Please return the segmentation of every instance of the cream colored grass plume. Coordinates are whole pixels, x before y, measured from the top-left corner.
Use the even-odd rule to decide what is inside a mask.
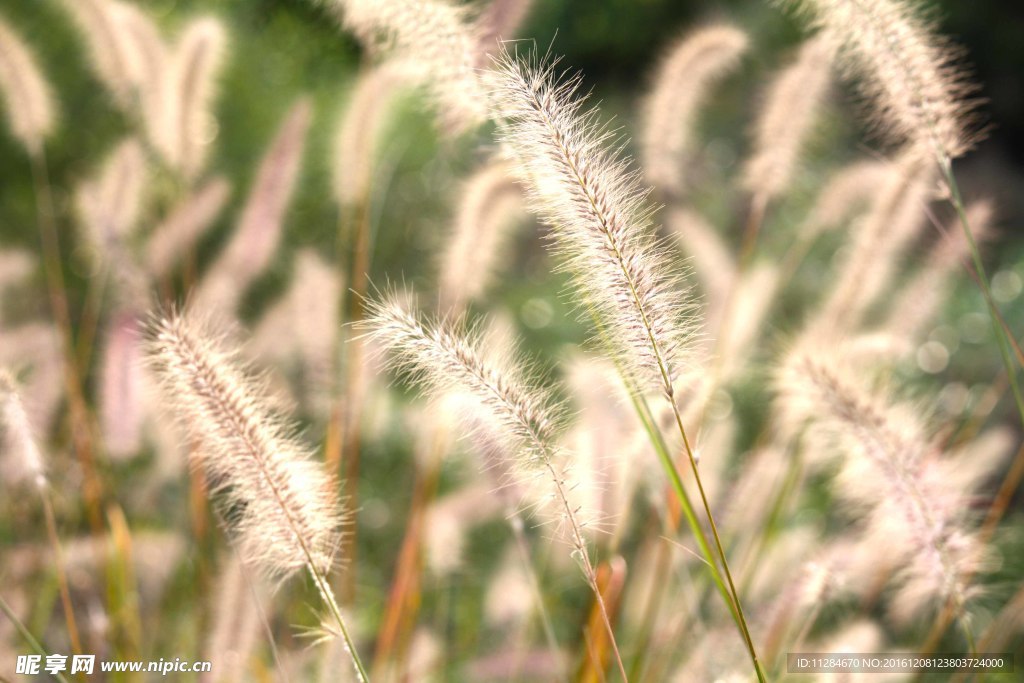
[[[453,226],[440,256],[439,275],[440,305],[444,311],[459,312],[467,303],[483,296],[500,266],[504,248],[508,246],[509,233],[522,212],[522,198],[520,189],[513,179],[508,164],[500,159],[486,164],[462,183],[459,203],[453,221]]]
[[[182,200],[170,211],[165,219],[154,228],[146,241],[143,258],[145,266],[153,279],[157,280],[168,275],[177,263],[213,223],[225,206],[230,195],[231,185],[224,177],[215,177],[196,189]]]
[[[836,171],[821,188],[809,213],[800,230],[800,239],[807,241],[812,239],[824,231],[842,227],[858,214],[858,209],[867,208],[872,200],[891,177],[894,171],[892,162],[884,160],[867,160],[852,163]]]
[[[343,207],[356,206],[370,198],[375,179],[374,174],[383,136],[390,121],[389,113],[409,82],[408,70],[401,61],[389,60],[361,72],[356,81],[351,94],[339,120],[334,142],[332,187],[336,201]]]
[[[829,43],[820,39],[812,39],[801,47],[794,62],[778,74],[768,89],[755,129],[753,154],[743,170],[743,184],[749,191],[769,201],[789,188],[794,176],[802,149],[812,131],[830,84]]]
[[[577,97],[579,77],[558,78],[555,63],[505,54],[493,67],[493,105],[502,140],[526,189],[534,210],[554,229],[554,244],[587,304],[598,307],[609,337],[617,342],[617,359],[637,377],[645,390],[657,390],[671,397],[674,393],[673,382],[693,334],[692,305],[653,230],[652,211],[638,176],[619,155],[605,148],[613,133],[598,123],[596,110],[583,111],[583,101]]]
[[[748,38],[742,30],[727,24],[713,24],[688,33],[671,46],[658,67],[650,90],[643,103],[641,158],[647,181],[662,190],[677,192],[682,189],[683,169],[694,142],[696,119],[710,89],[736,66],[748,47]]]
[[[908,0],[779,0],[780,3],[804,9],[810,14],[812,24],[820,29],[823,38],[837,50],[840,65],[860,77],[858,82],[864,93],[874,101],[878,127],[897,141],[925,145],[937,158],[954,158],[965,152],[974,141],[968,127],[973,103],[963,98],[975,90],[966,79],[963,69],[955,63],[956,51],[942,38],[931,33],[930,22],[924,19],[915,2]]]
[[[336,484],[322,465],[311,458],[310,450],[295,437],[295,426],[272,412],[266,390],[242,369],[235,354],[225,349],[222,341],[189,313],[174,313],[158,320],[152,325],[149,358],[160,379],[164,398],[197,446],[192,452],[193,465],[204,473],[212,496],[219,504],[228,531],[242,558],[269,580],[280,581],[305,568],[309,571],[351,654],[358,673],[365,679],[365,673],[352,644],[333,595],[325,578],[334,562],[342,527]]]
[[[149,355],[161,380],[164,396],[192,438],[199,442],[194,464],[203,470],[215,496],[224,496],[230,529],[235,534],[242,557],[270,579],[281,579],[308,565],[323,573],[332,566],[340,532],[336,486],[293,435],[294,428],[272,414],[264,389],[239,369],[236,355],[221,348],[223,343],[189,314],[174,314],[155,323]]]
[[[232,313],[247,285],[270,264],[278,248],[283,230],[285,214],[299,178],[306,136],[312,117],[312,104],[307,98],[300,98],[289,110],[261,162],[233,236],[204,277],[196,296],[195,304],[198,308]]]
[[[53,131],[56,121],[54,100],[48,84],[31,52],[14,30],[0,16],[0,93],[5,104],[12,134],[33,154],[40,153],[44,139]]]
[[[117,258],[109,250],[113,247],[120,248],[130,237],[137,225],[143,205],[144,192],[149,180],[149,169],[144,149],[140,141],[130,138],[118,144],[95,176],[82,182],[75,195],[79,218],[86,231],[83,241],[93,250],[93,258],[102,261]]]
[[[166,80],[162,115],[154,125],[154,141],[169,163],[189,178],[193,178],[202,168],[211,138],[212,114],[210,110],[216,90],[216,77],[224,58],[226,37],[223,27],[217,19],[208,16],[191,21],[185,28],[174,49],[169,67],[159,75]]]
[[[388,362],[398,369],[409,371],[417,383],[428,388],[432,394],[454,389],[471,392],[478,400],[488,419],[483,423],[498,429],[514,447],[521,462],[531,467],[543,466],[552,459],[561,418],[555,404],[548,394],[531,385],[526,371],[511,359],[487,358],[472,331],[460,331],[456,323],[444,321],[432,325],[421,321],[404,301],[408,297],[393,293],[371,302],[365,326],[371,336],[391,352]]]
[[[479,42],[466,5],[440,0],[320,0],[326,5],[340,12],[344,25],[359,37],[364,44],[375,51],[383,50],[400,59],[418,81],[424,84],[435,99],[444,128],[456,134],[470,130],[487,121],[486,99],[477,68],[479,57]]]
[[[226,35],[222,24],[215,17],[199,17],[186,24],[177,42],[170,43],[164,39],[155,21],[135,5],[117,0],[65,0],[64,4],[78,25],[87,44],[94,70],[120,107],[136,118],[146,132],[147,137],[167,165],[189,179],[194,179],[204,165],[213,129],[211,108],[216,89],[216,79],[224,60]]]
[[[845,358],[842,345],[822,336],[796,347],[787,355],[776,381],[788,424],[807,423],[809,444],[817,451],[842,455],[837,484],[838,495],[863,522],[865,537],[884,542],[899,569],[895,581],[898,589],[891,607],[903,622],[923,618],[928,611],[948,599],[955,609],[969,643],[973,647],[969,625],[968,602],[977,590],[968,581],[984,560],[984,551],[970,527],[968,497],[998,462],[991,457],[984,461],[944,458],[921,418],[921,406],[893,400],[890,390],[863,380],[868,368],[855,367]]]
[[[884,331],[900,339],[918,340],[923,337],[929,323],[936,317],[951,291],[953,283],[969,261],[969,246],[962,232],[953,225],[947,225],[937,241],[931,248],[926,261],[908,282],[897,293],[882,327]],[[982,242],[991,235],[994,212],[992,202],[988,200],[978,200],[967,206],[968,220],[977,239]]]
[[[514,359],[483,352],[477,333],[460,329],[460,324],[449,320],[432,323],[425,322],[409,309],[408,296],[393,293],[370,303],[364,328],[389,351],[392,365],[409,373],[416,383],[435,396],[451,390],[467,393],[473,397],[476,409],[466,416],[465,426],[498,436],[528,478],[545,481],[547,503],[564,525],[564,531],[586,580],[597,601],[621,671],[626,676],[592,563],[584,530],[586,524],[585,513],[575,502],[571,484],[566,479],[564,459],[557,444],[562,420],[561,410],[548,392],[534,385],[529,378],[529,371]]]
[[[77,23],[87,43],[93,67],[97,75],[121,106],[132,106],[132,98],[139,83],[144,61],[140,53],[140,46],[134,39],[132,33],[126,30],[124,18],[124,5],[114,0],[64,0],[63,4]]]
[[[919,234],[925,219],[931,181],[934,177],[933,167],[919,155],[911,152],[894,162],[890,176],[873,201],[869,212],[851,231],[849,249],[839,267],[830,292],[811,324],[823,328],[853,330],[860,324],[869,308],[890,284],[906,248]]]
[[[45,464],[34,435],[32,427],[18,392],[16,383],[6,369],[0,368],[0,471],[4,476],[5,484],[25,482],[42,489],[46,484]]]
[[[486,66],[486,58],[500,50],[502,43],[515,37],[518,29],[529,14],[535,0],[490,0],[475,20],[475,30],[477,34],[480,48],[480,66]]]

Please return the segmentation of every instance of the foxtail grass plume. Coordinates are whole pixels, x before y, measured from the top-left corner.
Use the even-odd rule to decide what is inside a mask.
[[[442,310],[457,312],[467,303],[482,296],[493,279],[507,241],[509,228],[514,225],[522,204],[521,191],[511,176],[509,166],[500,160],[486,165],[464,182],[452,230],[441,255],[439,288]]]
[[[465,560],[465,547],[469,533],[472,529],[496,518],[505,510],[500,497],[496,496],[488,484],[481,482],[469,484],[436,500],[426,511],[425,531],[423,540],[426,564],[435,576],[441,577],[448,576],[462,567]]]
[[[666,223],[692,265],[694,274],[697,278],[706,306],[705,314],[708,328],[718,329],[736,275],[737,265],[725,241],[705,218],[692,209],[680,208],[669,212]]]
[[[102,353],[99,396],[100,408],[100,422],[105,446],[112,459],[121,459],[137,454],[142,446],[142,431],[147,400],[145,393],[147,388],[144,376],[144,355],[142,333],[139,316],[133,310],[120,310],[113,317]]]
[[[462,334],[450,323],[427,325],[413,314],[396,293],[370,305],[366,325],[370,335],[390,351],[389,360],[396,368],[409,371],[418,383],[439,394],[447,390],[467,391],[477,398],[485,423],[500,431],[522,463],[532,467],[544,466],[552,460],[560,418],[551,397],[528,382],[524,371],[510,359],[500,359],[492,355],[486,359],[471,334]]]
[[[651,88],[643,104],[642,162],[647,181],[662,190],[678,192],[682,187],[685,158],[693,143],[697,115],[711,88],[734,68],[747,49],[749,40],[743,31],[726,23],[707,26],[687,34],[670,48],[658,68]]]
[[[444,128],[455,133],[465,132],[487,121],[486,97],[477,68],[479,43],[466,6],[442,0],[324,0],[325,4],[341,11],[344,25],[372,48],[384,46],[411,69],[415,78],[426,86],[435,99]]]
[[[475,398],[472,411],[463,418],[468,428],[495,435],[502,440],[524,474],[544,483],[547,493],[543,502],[561,522],[578,564],[598,604],[620,668],[625,674],[585,535],[587,521],[564,471],[565,465],[556,440],[561,416],[552,398],[527,380],[527,373],[515,360],[482,353],[477,336],[463,333],[453,322],[425,323],[410,311],[400,295],[395,294],[369,305],[364,328],[388,350],[394,366],[408,371],[417,383],[436,395],[455,390]]]
[[[193,454],[193,464],[205,474],[212,496],[220,501],[228,531],[233,535],[242,558],[270,580],[282,580],[305,566],[315,573],[330,569],[339,540],[341,522],[335,484],[320,464],[312,460],[308,449],[294,437],[294,427],[269,411],[269,400],[260,386],[240,369],[235,355],[223,349],[220,341],[188,314],[175,314],[155,322],[148,354],[161,381],[163,396],[198,447]]]
[[[869,308],[890,283],[905,249],[919,233],[924,221],[933,172],[932,167],[923,164],[922,156],[911,153],[902,157],[894,164],[890,178],[875,198],[869,212],[851,231],[851,246],[840,267],[829,295],[812,321],[812,327],[853,330],[859,325]]]
[[[722,377],[727,379],[735,376],[759,349],[759,339],[763,332],[763,326],[769,319],[769,314],[776,301],[776,294],[780,285],[780,270],[772,264],[759,264],[746,273],[738,283],[734,303],[734,322],[729,328],[727,336],[717,340]]]
[[[45,487],[46,481],[44,461],[36,441],[31,424],[23,406],[14,380],[5,369],[0,368],[0,469],[3,473],[5,482],[17,483],[26,481],[39,488]]]
[[[900,568],[895,579],[898,589],[894,602],[895,614],[905,620],[922,617],[927,609],[949,601],[966,627],[968,601],[976,592],[969,579],[984,561],[984,551],[968,524],[967,497],[996,462],[970,463],[941,458],[919,417],[921,408],[893,401],[886,390],[867,385],[842,358],[840,348],[808,344],[792,350],[777,379],[782,404],[790,420],[807,422],[809,443],[817,450],[842,454],[842,466],[836,482],[839,495],[865,523],[864,534],[875,542],[884,542]]]
[[[261,626],[262,615],[259,601],[265,592],[247,571],[245,565],[233,556],[221,570],[217,581],[216,600],[210,629],[205,645],[205,658],[214,663],[212,671],[200,679],[204,683],[239,683],[249,676],[249,662],[263,633]]]
[[[126,27],[124,7],[130,7],[114,0],[64,0],[63,4],[77,23],[89,50],[93,68],[100,80],[109,90],[120,106],[129,107],[133,105],[132,98],[139,84],[145,61],[140,54],[139,45]]]
[[[31,52],[10,26],[0,16],[0,94],[5,103],[12,134],[33,154],[40,152],[45,139],[52,132],[56,122],[55,108],[50,87]]]
[[[509,550],[503,559],[497,572],[492,576],[484,598],[483,616],[487,623],[496,627],[519,624],[533,614],[533,605],[534,601],[530,578],[519,557]]]
[[[836,49],[839,64],[858,76],[861,89],[874,103],[877,110],[877,126],[896,140],[924,146],[941,160],[961,156],[977,139],[967,128],[975,103],[964,99],[974,90],[956,61],[956,51],[947,41],[931,32],[931,27],[911,0],[779,0],[784,4],[805,10],[810,16],[811,24],[820,29],[822,38]]]
[[[269,265],[277,250],[283,229],[284,216],[299,176],[306,135],[311,119],[311,102],[307,99],[300,99],[289,111],[262,160],[232,238],[204,277],[197,294],[194,306],[200,308],[232,313],[246,286]]]
[[[59,332],[51,323],[31,322],[12,328],[3,329],[3,342],[0,346],[0,366],[31,370],[19,392],[35,434],[45,434],[56,418],[64,396],[62,380],[65,370],[65,363]]]
[[[311,413],[321,416],[328,414],[333,381],[333,360],[340,329],[338,303],[342,290],[342,275],[309,248],[296,252],[294,263],[294,273],[290,287],[265,313],[256,327],[249,345],[249,352],[253,358],[278,361],[291,372],[299,371],[303,396]]]
[[[336,201],[343,207],[356,206],[369,201],[382,140],[394,105],[410,82],[407,70],[400,61],[390,60],[365,70],[358,76],[347,104],[339,120],[334,142],[332,187]]]
[[[580,482],[579,491],[592,517],[601,520],[602,525],[591,525],[594,540],[609,540],[625,531],[630,520],[630,506],[641,475],[635,464],[638,460],[629,456],[638,455],[644,442],[638,439],[640,424],[629,408],[629,394],[613,364],[608,359],[579,356],[568,359],[566,371],[566,383],[576,400],[578,416],[565,438],[568,450],[576,455],[576,479]]]
[[[154,141],[169,164],[190,179],[202,169],[210,140],[212,121],[211,104],[215,93],[216,77],[224,58],[226,39],[225,32],[220,22],[211,16],[194,20],[187,25],[174,50],[170,65],[162,76],[166,79],[164,97],[164,114],[155,132]]]
[[[583,102],[575,96],[580,78],[557,78],[552,64],[506,54],[498,61],[492,73],[494,116],[499,122],[500,136],[528,192],[534,209],[554,230],[556,250],[574,276],[585,305],[597,307],[608,337],[616,344],[619,360],[647,390],[659,390],[672,397],[679,363],[692,335],[692,323],[685,319],[692,306],[679,288],[679,279],[670,268],[665,252],[654,236],[647,193],[640,188],[638,174],[628,168],[626,161],[604,147],[611,133],[596,121],[597,111],[582,112]]]
[[[163,38],[156,20],[137,5],[124,2],[115,2],[110,4],[112,40],[124,51],[128,82],[125,87],[129,96],[122,104],[129,110],[137,112],[149,139],[156,144],[160,135],[161,123],[171,107],[176,105],[169,90],[169,83],[173,69],[173,51]]]
[[[197,18],[188,23],[176,45],[164,40],[154,20],[134,5],[116,0],[75,0],[65,2],[86,40],[95,71],[121,108],[138,117],[153,147],[167,165],[191,180],[202,168],[213,129],[211,106],[216,80],[225,52],[225,33],[220,22],[212,17]]]
[[[856,162],[843,167],[829,178],[818,193],[810,211],[799,229],[798,239],[808,244],[825,231],[841,227],[858,215],[859,211],[868,207],[871,201],[892,177],[893,171],[892,162],[871,160]]]
[[[770,86],[756,124],[753,152],[743,171],[743,184],[749,191],[766,199],[777,197],[790,186],[804,145],[815,124],[830,83],[829,43],[816,37],[804,44],[800,49],[795,61],[778,75]]]

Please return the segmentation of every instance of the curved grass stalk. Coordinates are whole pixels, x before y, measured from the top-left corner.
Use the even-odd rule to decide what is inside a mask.
[[[9,605],[1,596],[0,598],[0,609],[11,622],[22,637],[29,645],[35,653],[45,658],[49,654],[39,642],[18,618]],[[54,676],[62,683],[69,683],[68,679],[59,670]]]

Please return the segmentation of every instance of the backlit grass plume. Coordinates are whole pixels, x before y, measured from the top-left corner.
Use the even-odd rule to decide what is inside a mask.
[[[455,214],[449,237],[441,255],[439,266],[439,288],[442,309],[457,312],[469,302],[480,298],[495,278],[495,273],[500,267],[504,248],[508,246],[510,228],[514,226],[521,211],[521,192],[509,173],[507,165],[500,160],[485,165],[463,182],[460,202]]]
[[[282,578],[307,565],[324,572],[332,565],[340,531],[340,523],[334,483],[291,434],[294,430],[272,414],[262,388],[239,369],[234,355],[220,348],[220,342],[190,317],[178,314],[157,322],[149,352],[161,380],[165,399],[171,402],[180,421],[199,445],[194,462],[205,473],[214,495],[224,498],[230,529],[236,536],[243,557],[270,578]]]
[[[598,123],[596,110],[583,111],[583,101],[577,97],[579,77],[558,78],[554,64],[505,54],[496,64],[493,74],[495,117],[499,120],[500,136],[511,154],[536,212],[554,229],[556,249],[563,258],[588,304],[598,307],[610,338],[617,341],[620,360],[643,382],[646,389],[657,389],[672,397],[677,368],[691,334],[692,324],[685,320],[691,305],[679,290],[679,282],[654,235],[647,193],[641,188],[637,172],[630,170],[626,161],[605,147],[612,133]]]
[[[829,48],[828,42],[814,38],[801,47],[794,62],[779,73],[770,85],[757,121],[754,138],[754,151],[744,170],[744,184],[750,191],[767,199],[776,197],[787,189],[797,169],[800,154],[813,128],[830,85]]]
[[[539,474],[551,485],[550,500],[563,522],[576,559],[598,603],[624,680],[626,675],[590,557],[579,507],[573,503],[571,488],[566,480],[556,440],[561,419],[556,404],[546,392],[531,384],[524,369],[512,359],[497,358],[495,354],[485,354],[477,336],[460,331],[457,325],[447,321],[431,324],[425,323],[409,310],[398,295],[391,295],[382,301],[370,303],[365,325],[372,336],[391,352],[390,361],[394,366],[409,371],[416,381],[434,395],[450,390],[468,393],[479,408],[466,422],[483,432],[492,432],[503,440],[522,468]]]
[[[13,379],[4,368],[0,368],[0,451],[0,470],[4,475],[5,482],[11,484],[26,482],[41,488],[46,484],[45,466],[30,423]]]
[[[185,28],[175,47],[170,66],[160,75],[166,79],[163,105],[164,109],[159,125],[154,127],[154,141],[169,163],[191,179],[202,169],[208,148],[212,101],[216,91],[216,78],[224,56],[226,39],[223,25],[212,17],[194,19]]]
[[[410,371],[417,383],[429,388],[432,394],[452,389],[467,391],[477,398],[489,424],[500,431],[511,449],[518,453],[522,462],[531,466],[542,465],[552,460],[560,418],[551,397],[528,382],[525,372],[514,363],[485,357],[473,335],[462,333],[452,324],[428,325],[413,314],[397,295],[391,295],[382,301],[371,303],[366,325],[372,336],[393,353],[388,359],[397,369]]]
[[[780,0],[785,4],[805,9],[811,14],[813,23],[837,50],[840,64],[860,77],[860,88],[875,104],[879,126],[897,140],[925,145],[939,157],[954,158],[964,153],[974,140],[968,130],[969,115],[973,105],[962,98],[973,90],[966,80],[963,69],[955,63],[956,52],[940,37],[931,33],[929,24],[919,13],[914,2],[907,0]]]
[[[293,104],[260,163],[246,202],[241,212],[235,232],[214,263],[210,266],[196,295],[196,306],[201,309],[232,312],[246,288],[273,260],[280,243],[286,213],[299,178],[306,136],[312,117],[312,107],[309,100],[302,98]]]
[[[0,16],[0,94],[5,102],[12,134],[33,153],[38,152],[44,139],[51,133],[55,123],[53,99],[49,86],[30,51]]]
[[[457,133],[470,130],[487,120],[486,100],[477,68],[480,57],[480,46],[466,6],[442,0],[321,0],[327,5],[340,12],[344,25],[355,33],[368,48],[378,51],[383,47],[403,61],[417,80],[425,85],[437,102],[439,115],[446,129]]]
[[[810,447],[820,453],[837,452],[843,456],[837,483],[839,495],[864,522],[864,537],[884,541],[895,566],[902,566],[895,579],[899,588],[892,607],[905,621],[919,617],[940,598],[952,604],[971,644],[966,603],[975,592],[969,581],[983,559],[983,549],[967,525],[967,497],[994,464],[992,457],[986,461],[940,458],[938,446],[933,442],[919,416],[921,408],[894,401],[887,392],[864,381],[836,347],[821,340],[794,349],[783,365],[777,382],[784,407],[792,421],[807,420]]]
[[[194,465],[204,473],[212,496],[219,500],[226,525],[243,559],[270,580],[281,580],[306,567],[341,630],[361,679],[366,679],[325,576],[333,563],[341,532],[337,487],[321,465],[312,460],[308,449],[295,438],[295,428],[271,411],[265,390],[240,368],[234,354],[222,349],[221,342],[187,314],[174,314],[155,322],[148,354],[161,380],[163,395],[197,446],[193,451]]]
[[[685,160],[684,155],[693,143],[695,120],[710,88],[736,65],[748,46],[747,35],[741,30],[727,24],[715,24],[689,33],[672,46],[659,66],[651,89],[643,105],[644,121],[642,143],[642,158],[647,180],[662,190],[680,191]]]

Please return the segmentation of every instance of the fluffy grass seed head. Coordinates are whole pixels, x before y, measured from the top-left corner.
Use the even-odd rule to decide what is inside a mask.
[[[205,276],[197,294],[195,304],[198,308],[219,311],[232,311],[248,284],[269,265],[277,252],[284,226],[285,214],[298,180],[301,168],[306,136],[312,117],[312,106],[308,99],[302,98],[292,106],[261,161],[234,234]]]
[[[329,569],[338,546],[341,522],[335,484],[294,435],[295,427],[270,411],[266,391],[240,368],[236,355],[223,349],[222,342],[189,314],[171,314],[153,323],[148,352],[160,380],[164,398],[198,447],[193,450],[193,465],[205,473],[212,497],[219,500],[227,529],[236,540],[240,555],[269,579],[283,579],[304,566],[321,573]]]
[[[748,38],[743,31],[727,24],[713,24],[688,33],[670,47],[657,70],[650,90],[643,104],[642,162],[647,181],[663,190],[680,191],[682,184],[684,157],[693,143],[694,128],[699,110],[712,87],[735,67],[748,47]]]
[[[521,191],[510,174],[507,164],[501,161],[495,161],[484,166],[463,183],[458,207],[451,232],[441,255],[439,271],[439,285],[442,309],[456,312],[485,293],[500,265],[502,250],[508,243],[509,232],[522,212]]]
[[[148,181],[149,169],[143,146],[137,139],[129,138],[118,145],[95,177],[84,182],[79,187],[76,198],[79,217],[86,231],[86,241],[97,259],[117,259],[116,250],[124,247],[137,226],[144,199],[144,191]]]
[[[916,0],[779,0],[784,4],[804,10],[810,17],[810,22],[836,50],[838,63],[851,75],[857,75],[862,92],[875,104],[877,127],[895,140],[923,146],[939,157],[954,158],[963,154],[977,141],[978,134],[970,131],[971,114],[977,103],[965,98],[976,89],[968,81],[964,70],[957,62],[958,51],[932,32],[931,22],[924,18]]]
[[[475,26],[480,48],[480,56],[485,59],[500,50],[502,41],[512,39],[523,22],[529,14],[534,4],[534,0],[490,0],[477,17],[475,22]],[[487,66],[482,58],[480,66]]]
[[[556,533],[568,540],[591,588],[597,590],[595,570],[590,561],[585,531],[597,521],[588,517],[590,511],[580,504],[575,486],[568,480],[566,454],[557,444],[563,418],[561,410],[548,393],[529,380],[530,371],[509,354],[485,353],[480,342],[481,334],[455,321],[425,322],[409,309],[408,296],[393,294],[368,304],[366,321],[361,324],[389,355],[393,367],[407,371],[418,385],[436,398],[452,392],[469,396],[462,419],[465,428],[490,440],[497,439],[511,461],[508,468],[514,483],[523,484],[528,505],[557,525]]]
[[[801,46],[795,61],[777,75],[769,88],[755,128],[753,153],[744,170],[743,183],[747,189],[768,199],[778,196],[788,188],[796,171],[803,146],[812,131],[830,84],[829,43],[815,37]]]
[[[371,337],[390,353],[388,357],[392,366],[408,372],[415,382],[436,396],[451,390],[467,392],[477,399],[479,412],[474,418],[499,431],[524,463],[534,466],[551,460],[561,419],[550,397],[527,381],[527,372],[512,360],[486,355],[479,347],[477,334],[473,330],[463,331],[458,323],[443,320],[433,324],[425,322],[412,312],[402,296],[392,294],[369,304],[365,326]]]
[[[12,133],[32,154],[39,151],[45,138],[53,131],[56,119],[52,94],[49,85],[28,48],[9,25],[0,16],[0,92],[5,102]]]
[[[226,33],[221,22],[212,17],[203,17],[194,20],[187,25],[175,48],[170,66],[163,75],[167,80],[165,94],[165,115],[154,139],[167,161],[189,178],[195,177],[203,166],[211,138],[211,106],[216,90],[216,79],[226,51]]]
[[[553,230],[555,248],[574,277],[583,307],[594,307],[624,366],[642,382],[645,389],[656,389],[671,395],[679,364],[690,344],[694,324],[687,318],[693,307],[681,289],[679,279],[668,264],[665,249],[654,235],[651,210],[637,174],[619,153],[606,148],[613,133],[597,122],[597,110],[583,111],[583,100],[578,97],[579,77],[558,77],[554,62],[505,54],[497,60],[491,72],[492,101],[501,139],[527,192],[533,208]]]
[[[182,200],[152,232],[146,241],[143,259],[148,271],[154,279],[164,278],[212,224],[225,206],[230,195],[231,185],[224,177],[215,177],[206,182]]]
[[[339,119],[334,142],[332,187],[336,201],[343,207],[356,206],[370,201],[382,140],[391,120],[391,114],[395,104],[409,84],[408,70],[400,60],[391,59],[364,71],[357,77],[347,104]]]
[[[957,477],[955,464],[942,458],[925,428],[920,406],[895,402],[885,389],[868,385],[843,359],[841,347],[806,345],[797,347],[788,358],[777,381],[783,404],[797,420],[807,421],[809,442],[816,452],[837,452],[843,457],[836,481],[838,495],[863,522],[865,538],[884,539],[899,569],[895,576],[897,589],[892,606],[894,614],[905,621],[946,600],[952,600],[960,620],[966,619],[966,602],[976,591],[969,579],[984,561],[984,552],[968,525],[966,501],[979,476]]]
[[[466,6],[443,0],[326,0],[326,4],[341,10],[345,26],[354,32],[370,49],[387,51],[410,67],[416,80],[424,84],[436,100],[443,126],[448,132],[461,133],[473,129],[487,120],[486,98],[477,67],[479,60],[479,40]]]
[[[44,462],[27,415],[18,392],[16,383],[6,370],[0,368],[0,468],[6,481],[28,481],[41,488],[46,485],[46,478]]]
[[[88,47],[93,68],[99,78],[120,105],[128,106],[131,101],[131,96],[138,84],[143,62],[137,44],[128,30],[124,21],[123,5],[115,0],[64,0],[63,4],[76,22]]]
[[[100,424],[107,452],[112,459],[122,459],[137,454],[142,445],[142,431],[147,401],[143,362],[143,341],[140,321],[134,310],[121,310],[113,315],[102,352],[99,382],[99,412]]]

